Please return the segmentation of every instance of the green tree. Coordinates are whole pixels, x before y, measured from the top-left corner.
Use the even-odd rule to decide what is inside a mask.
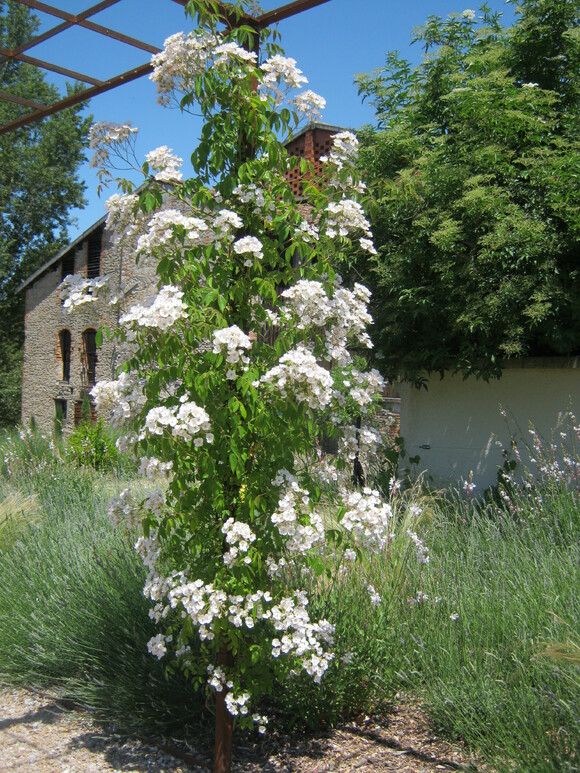
[[[378,347],[388,372],[418,381],[423,370],[439,372],[449,369],[486,378],[501,375],[501,358],[529,355],[568,355],[580,350],[579,204],[580,130],[578,113],[580,60],[579,7],[577,0],[525,0],[518,5],[516,25],[503,29],[500,16],[484,5],[478,15],[468,10],[444,20],[433,15],[414,37],[425,46],[426,57],[415,69],[395,53],[388,53],[385,68],[358,78],[360,92],[376,108],[376,126],[361,131],[361,160],[373,201],[371,221],[379,254],[366,267],[373,288]]]
[[[84,186],[76,171],[84,159],[83,150],[90,119],[81,119],[81,106],[61,112],[45,120],[0,136],[0,427],[19,421],[24,304],[24,297],[16,291],[21,282],[66,243],[71,208],[84,206]],[[46,82],[40,69],[0,56],[0,91],[43,104],[51,103],[58,98],[57,88]],[[0,0],[0,46],[12,50],[31,38],[38,26],[38,20],[23,6],[8,0]],[[13,102],[0,101],[0,125],[20,117],[27,109]]]

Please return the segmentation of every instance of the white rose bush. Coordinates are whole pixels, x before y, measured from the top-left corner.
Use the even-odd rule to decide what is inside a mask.
[[[331,553],[351,563],[364,552],[385,551],[393,534],[392,509],[369,487],[353,492],[350,479],[353,457],[375,450],[381,438],[367,420],[385,384],[377,371],[364,372],[352,353],[370,348],[367,288],[344,286],[337,270],[362,252],[373,254],[372,235],[360,203],[363,187],[355,170],[357,139],[348,131],[337,134],[321,180],[304,161],[304,196],[298,203],[283,172],[292,164],[282,142],[325,101],[310,91],[299,97],[307,81],[295,63],[262,35],[260,57],[254,50],[257,36],[244,27],[224,33],[203,3],[192,3],[200,27],[196,31],[172,36],[153,62],[160,103],[200,111],[205,121],[198,147],[192,152],[193,178],[183,179],[180,160],[165,146],[149,153],[142,167],[145,182],[138,190],[125,180],[108,203],[108,226],[122,250],[156,266],[159,294],[147,304],[124,308],[116,334],[121,361],[116,381],[98,383],[93,392],[99,414],[126,428],[119,446],[133,449],[146,475],[162,471],[167,486],[133,508],[144,529],[136,548],[149,572],[144,591],[159,632],[147,645],[152,655],[182,669],[196,689],[206,690],[216,706],[216,770],[230,769],[232,723],[264,733],[269,721],[259,707],[272,686],[303,673],[318,684],[336,655],[332,624],[311,616],[306,590],[288,587],[288,566],[321,573],[321,555]],[[91,140],[106,179],[119,160],[129,160],[135,131],[130,127],[97,126]],[[339,454],[322,458],[318,450],[322,436],[338,439]],[[98,294],[83,286],[79,304]],[[381,602],[373,587],[371,604]],[[112,302],[123,302],[121,287]]]

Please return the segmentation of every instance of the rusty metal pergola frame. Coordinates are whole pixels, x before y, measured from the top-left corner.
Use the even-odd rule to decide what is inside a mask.
[[[38,0],[13,0],[19,4],[60,19],[60,23],[38,35],[16,49],[6,49],[0,45],[0,64],[9,60],[22,62],[71,78],[85,86],[74,93],[47,105],[12,94],[0,90],[0,101],[12,102],[29,109],[27,113],[5,124],[0,126],[0,135],[37,121],[67,108],[86,101],[93,97],[137,79],[152,72],[150,60],[132,69],[104,80],[31,56],[27,53],[36,46],[71,28],[79,27],[143,51],[151,55],[161,51],[158,47],[94,22],[91,18],[123,0],[103,0],[78,14],[73,14]],[[248,25],[259,31],[282,20],[325,3],[330,0],[295,0],[278,8],[255,16],[233,14],[227,3],[218,2],[218,10],[226,26]],[[186,6],[188,0],[171,0],[179,5]]]

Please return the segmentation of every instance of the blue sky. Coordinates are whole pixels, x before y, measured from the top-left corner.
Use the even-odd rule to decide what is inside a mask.
[[[324,4],[279,23],[285,54],[294,58],[309,80],[309,88],[325,97],[327,104],[322,121],[354,129],[373,120],[372,108],[362,104],[353,80],[355,74],[370,71],[383,65],[386,51],[396,50],[416,64],[421,60],[422,52],[418,44],[410,46],[412,31],[431,15],[447,16],[477,6],[466,0],[331,0]],[[146,77],[93,99],[88,109],[96,121],[130,122],[140,130],[136,150],[141,160],[149,150],[166,144],[184,158],[189,158],[200,130],[200,121],[194,116],[180,114],[178,110],[163,109],[157,105],[154,86]],[[147,61],[148,54],[102,38],[87,30],[69,30],[31,50],[32,55],[99,78],[110,77]],[[191,29],[192,21],[184,15],[183,8],[170,0],[122,0],[117,5],[93,17],[93,21],[161,47],[166,37],[178,31]],[[86,185],[87,208],[74,213],[79,222],[69,230],[71,239],[103,215],[107,194],[97,195],[98,179],[87,163],[79,171]],[[89,0],[55,0],[54,5],[73,14],[90,6]],[[503,12],[505,24],[513,22],[513,9],[502,0],[490,0],[491,9]],[[286,0],[261,0],[265,11],[285,4]],[[41,31],[59,21],[41,13]],[[64,80],[59,76],[48,76],[63,90]]]

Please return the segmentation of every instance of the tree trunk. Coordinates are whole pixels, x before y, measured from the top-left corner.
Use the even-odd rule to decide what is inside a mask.
[[[214,768],[214,773],[230,773],[231,769],[233,722],[233,717],[227,709],[225,700],[228,690],[224,685],[224,689],[220,692],[216,692],[216,714],[215,737]],[[220,651],[218,659],[218,664],[223,667],[225,671],[233,665],[233,658],[231,653],[225,645]]]

